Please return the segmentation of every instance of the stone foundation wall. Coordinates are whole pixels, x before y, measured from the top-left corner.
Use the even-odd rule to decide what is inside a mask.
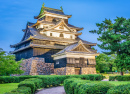
[[[33,57],[28,59],[23,60],[23,63],[20,65],[22,66],[21,69],[25,71],[24,74],[21,75],[47,75],[54,74],[54,64],[52,63],[46,63],[44,62],[44,58],[41,58]]]
[[[75,73],[75,68],[73,67],[66,67],[66,75],[74,75]]]
[[[60,68],[55,68],[54,70],[54,74],[59,75],[66,75],[66,68],[64,67]]]
[[[81,74],[96,74],[96,68],[94,67],[88,67],[84,68],[81,68]]]
[[[75,70],[74,67],[63,67],[61,68],[55,68],[54,70],[54,74],[59,75],[74,75],[75,74]]]

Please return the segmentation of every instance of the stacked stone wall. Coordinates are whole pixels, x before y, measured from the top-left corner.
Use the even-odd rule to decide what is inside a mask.
[[[88,67],[84,68],[81,68],[81,74],[96,74],[96,68],[94,67]]]
[[[20,65],[22,66],[21,69],[25,71],[24,74],[21,75],[47,75],[54,74],[54,64],[52,63],[45,63],[44,58],[41,58],[34,57],[27,59],[23,60],[23,63]]]
[[[60,68],[55,68],[54,70],[54,74],[59,75],[66,75],[66,68],[64,67]]]
[[[66,75],[74,75],[75,73],[75,68],[73,67],[66,67]]]

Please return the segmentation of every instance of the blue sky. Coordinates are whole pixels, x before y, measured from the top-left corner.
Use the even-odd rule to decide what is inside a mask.
[[[121,17],[130,18],[130,0],[0,0],[0,48],[2,48],[6,51],[11,51],[14,49],[10,48],[10,44],[15,44],[19,42],[22,38],[24,33],[23,33],[22,29],[25,29],[27,21],[34,22],[36,22],[36,18],[35,20],[33,17],[38,15],[40,11],[41,7],[44,1],[46,7],[57,8],[55,9],[60,9],[60,6],[62,6],[65,14],[71,15],[73,16],[69,19],[69,23],[76,26],[80,27],[84,27],[84,31],[83,29],[82,32],[83,34],[79,37],[81,38],[88,41],[96,43],[100,43],[97,40],[98,35],[89,33],[90,30],[97,29],[96,25],[94,24],[99,23],[101,23],[105,18],[109,19],[114,19],[117,17],[115,16]],[[95,47],[98,51],[99,52],[103,51],[100,49],[101,48]]]

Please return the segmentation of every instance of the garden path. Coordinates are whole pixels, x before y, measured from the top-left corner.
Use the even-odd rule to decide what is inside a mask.
[[[43,89],[37,92],[36,94],[65,94],[64,86],[57,86],[59,87],[54,87]],[[110,81],[108,79],[104,79],[101,81]]]
[[[65,94],[64,86],[57,86],[59,87],[54,87],[43,89],[36,93],[37,94]]]

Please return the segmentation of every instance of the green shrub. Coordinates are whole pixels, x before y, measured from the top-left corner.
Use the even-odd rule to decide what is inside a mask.
[[[130,76],[129,75],[125,75],[123,76],[119,75],[117,76],[109,76],[109,81],[115,81],[113,80],[124,81],[130,81]]]
[[[82,80],[78,78],[68,78],[70,79],[66,79],[64,82],[64,87],[66,94],[106,94],[109,89],[113,87],[114,87],[114,85],[107,82],[100,82],[94,81],[94,82],[86,80]]]
[[[22,86],[16,89],[11,91],[12,92],[14,92],[26,94],[31,94],[31,88],[30,87]]]
[[[115,81],[116,77],[117,76],[109,76],[109,81]]]
[[[18,87],[24,86],[29,87],[30,87],[32,92],[33,94],[36,89],[35,83],[32,81],[23,81],[19,83]]]
[[[113,87],[114,87],[114,85],[107,82],[91,82],[93,83],[88,83],[81,85],[81,87],[79,89],[79,94],[106,94],[109,89]]]
[[[63,82],[66,78],[66,76],[64,75],[50,75],[46,76],[40,76],[37,78],[42,79],[42,83],[43,83],[42,87],[48,87],[53,86],[57,86],[63,83]]]
[[[26,80],[24,79],[36,78],[37,78],[37,76],[25,75],[21,76],[19,76],[19,78],[20,82]]]
[[[13,76],[0,76],[0,83],[18,83],[19,81],[19,77]]]
[[[69,90],[69,94],[80,94],[77,92],[79,91],[75,89],[79,89],[81,85],[86,83],[90,83],[90,81],[88,80],[74,80],[70,85]],[[77,85],[78,83],[78,88],[76,87]],[[79,83],[80,83],[80,84],[79,85]]]
[[[70,78],[65,80],[64,81],[64,87],[66,94],[73,94],[69,92],[71,91],[69,90],[70,88],[70,84],[75,81],[80,80],[82,79],[78,78]]]
[[[18,83],[25,80],[26,79],[33,78],[37,78],[37,76],[25,75],[23,76],[0,76],[0,83]]]
[[[23,81],[30,81],[34,82],[34,83],[36,87],[36,89],[38,89],[42,87],[42,80],[37,78],[29,78],[31,79],[26,79]]]
[[[108,94],[130,94],[130,84],[125,84],[127,85],[121,85],[113,87],[115,88],[110,88],[107,93]]]
[[[20,87],[16,89],[11,91],[12,92],[4,93],[7,94],[33,94],[31,92],[31,88],[29,87],[23,86],[21,87]]]

